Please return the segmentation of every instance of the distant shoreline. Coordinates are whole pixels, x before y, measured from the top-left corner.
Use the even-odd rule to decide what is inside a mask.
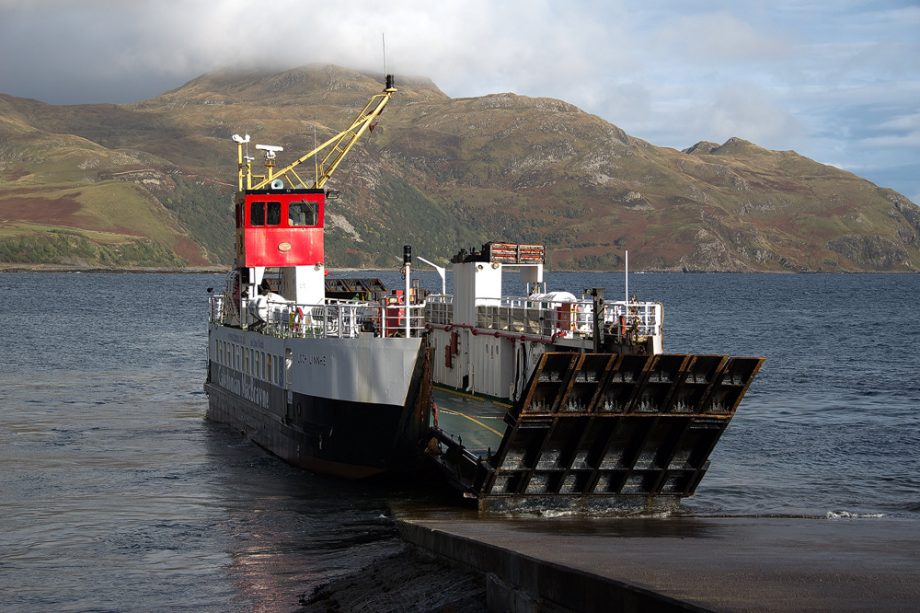
[[[47,272],[51,273],[68,272],[93,273],[99,272],[110,273],[177,273],[182,274],[217,273],[229,271],[229,267],[223,266],[188,267],[182,268],[152,267],[126,267],[122,268],[71,266],[51,264],[14,264],[0,263],[0,273]]]
[[[0,263],[0,273],[26,273],[39,272],[58,273],[62,272],[87,273],[153,273],[160,274],[165,273],[188,274],[215,273],[225,273],[231,271],[231,266],[227,265],[213,266],[197,266],[180,268],[160,267],[125,267],[117,268],[111,267],[73,266],[54,264],[22,264]],[[336,268],[331,271],[357,272],[366,271],[380,272],[386,269]]]
[[[116,274],[135,273],[161,274],[166,273],[187,274],[222,273],[229,272],[231,266],[203,266],[179,268],[157,267],[123,267],[125,268],[72,266],[53,264],[22,264],[0,263],[0,273],[31,273],[38,272],[59,273],[63,272],[86,273],[112,273]],[[917,274],[920,270],[891,270],[829,271],[796,271],[792,270],[776,271],[720,270],[639,270],[630,272],[631,275],[640,274],[669,274],[673,273],[688,274],[775,274],[780,275],[797,274]],[[545,272],[549,273],[622,274],[623,270],[574,270],[552,269]],[[332,272],[385,272],[391,270],[382,268],[360,268],[337,267],[328,269]]]

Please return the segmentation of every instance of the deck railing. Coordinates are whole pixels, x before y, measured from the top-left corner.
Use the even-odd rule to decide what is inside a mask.
[[[486,299],[482,301],[494,303],[477,307],[477,326],[482,328],[536,334],[545,336],[562,335],[577,336],[588,338],[593,336],[594,316],[594,303],[590,299],[568,302],[549,300],[536,300],[529,298],[509,298]],[[613,332],[643,336],[657,336],[661,334],[662,310],[660,303],[648,302],[604,301],[603,325]]]
[[[627,327],[636,325],[638,334],[644,336],[660,336],[662,332],[662,304],[657,302],[615,301],[605,301],[605,323],[609,324],[618,325],[622,316]]]
[[[212,294],[209,300],[209,322],[214,323],[224,323],[224,309],[225,303],[224,296]]]
[[[322,304],[314,305],[266,301],[262,319],[252,317],[243,305],[243,319],[246,326],[277,337],[354,338],[365,333],[381,337],[422,335],[428,323],[446,325],[453,323],[453,295],[430,295],[425,303],[408,305],[331,299]],[[480,300],[488,304],[477,307],[475,325],[480,328],[552,336],[576,336],[589,339],[593,334],[594,302],[589,300],[567,302],[513,297]],[[610,331],[644,336],[659,336],[662,332],[662,308],[660,302],[604,301],[603,325]],[[209,320],[239,327],[241,318],[231,301],[220,295],[212,295],[210,301]]]
[[[444,325],[452,323],[453,317],[453,296],[446,294],[432,294],[427,297],[426,302],[425,316],[428,323],[440,324]]]
[[[425,331],[424,312],[425,304],[384,304],[373,302],[329,299],[323,304],[299,304],[291,302],[265,300],[257,318],[247,312],[245,300],[243,306],[243,323],[247,328],[280,338],[354,338],[365,334],[381,337],[418,337]],[[234,326],[241,326],[240,317],[223,296],[213,295],[210,300],[209,318],[211,322]]]

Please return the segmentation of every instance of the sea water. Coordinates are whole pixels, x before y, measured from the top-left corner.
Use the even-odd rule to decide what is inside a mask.
[[[0,610],[289,610],[315,586],[351,572],[399,550],[401,545],[390,521],[391,504],[442,505],[416,493],[323,478],[287,466],[227,428],[203,420],[207,401],[202,391],[206,362],[207,288],[222,285],[222,274],[13,273],[0,277]],[[711,457],[712,467],[682,512],[699,515],[789,515],[865,521],[920,517],[920,324],[916,315],[920,275],[648,274],[630,275],[629,290],[641,299],[664,302],[666,351],[764,356],[767,361]],[[622,275],[591,273],[546,273],[548,286],[577,293],[589,287],[605,287],[609,299],[620,299],[625,290]],[[369,273],[395,288],[403,285],[398,272]],[[416,275],[432,291],[441,285],[434,272]],[[519,293],[517,276],[506,275],[505,293]]]

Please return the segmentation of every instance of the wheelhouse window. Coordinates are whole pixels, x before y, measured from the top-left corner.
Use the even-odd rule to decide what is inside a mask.
[[[265,202],[254,202],[251,204],[250,219],[250,224],[253,226],[261,226],[265,225]]]
[[[266,225],[275,226],[280,225],[281,221],[281,202],[267,202],[267,221]]]
[[[288,225],[293,227],[298,226],[315,226],[318,222],[318,203],[310,201],[297,201],[289,203],[288,212]]]

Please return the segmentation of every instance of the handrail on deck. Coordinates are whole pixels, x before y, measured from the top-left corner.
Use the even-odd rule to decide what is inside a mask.
[[[249,301],[243,299],[243,322],[247,327],[268,335],[280,338],[354,338],[366,334],[382,337],[417,337],[425,332],[424,304],[384,304],[374,301],[360,301],[329,299],[322,304],[300,304],[288,301],[264,300],[260,305],[257,317],[248,310]],[[209,321],[234,326],[241,326],[241,317],[226,307],[230,302],[222,295],[212,295],[210,299]]]
[[[476,324],[479,328],[532,333],[550,336],[565,332],[585,338],[593,337],[594,311],[594,302],[590,300],[566,301],[532,297],[505,297],[495,298],[481,297],[476,300],[477,319]],[[662,332],[662,305],[656,302],[620,301],[604,301],[603,326],[610,328],[620,328],[640,336],[660,336]],[[427,323],[446,325],[454,324],[452,296],[428,296],[426,310]]]
[[[404,336],[417,337],[424,333],[427,324],[453,324],[453,295],[429,295],[425,303],[413,304],[385,304],[380,302],[328,299],[322,304],[298,304],[287,301],[265,301],[259,318],[247,311],[248,302],[244,298],[242,317],[224,295],[212,295],[210,299],[209,321],[239,327],[242,318],[246,326],[276,337],[355,338],[365,333],[381,337]],[[585,338],[593,336],[594,302],[589,300],[564,301],[539,299],[527,297],[477,298],[477,326],[486,329],[512,331],[554,336],[562,332]],[[662,332],[662,307],[660,303],[631,301],[604,301],[603,323],[606,327],[624,329],[641,336],[660,336]]]

